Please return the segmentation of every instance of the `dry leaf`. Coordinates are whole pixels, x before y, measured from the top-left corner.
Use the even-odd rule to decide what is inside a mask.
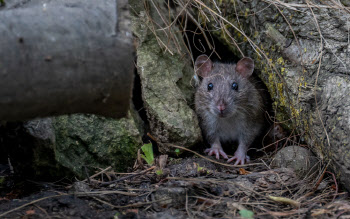
[[[239,168],[239,174],[242,175],[247,175],[251,173],[252,172],[247,171],[243,168]]]
[[[31,209],[33,210],[27,210],[26,213],[27,215],[31,215],[35,214],[35,210]]]
[[[310,211],[312,212],[311,216],[314,217],[320,216],[321,215],[330,213],[328,210],[324,209],[317,209]]]

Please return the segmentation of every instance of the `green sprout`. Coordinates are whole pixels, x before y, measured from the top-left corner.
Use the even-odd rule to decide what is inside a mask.
[[[179,149],[175,149],[175,152],[177,156],[180,154],[180,150]]]
[[[141,148],[142,152],[143,150],[144,156],[142,153],[141,156],[145,161],[146,161],[148,165],[152,165],[154,162],[154,157],[152,143],[148,143],[150,144],[144,144]]]
[[[156,173],[158,176],[163,174],[163,171],[160,169],[156,171]]]
[[[4,183],[5,183],[5,177],[0,177],[0,188],[2,188]]]
[[[118,218],[122,215],[118,212],[116,213],[115,214],[113,218],[114,219],[120,219]]]
[[[201,166],[197,165],[197,172],[201,172],[204,168],[205,167],[199,167]]]
[[[240,214],[242,218],[246,218],[250,219],[254,218],[254,212],[249,210],[243,209],[241,210],[239,210],[239,214]]]

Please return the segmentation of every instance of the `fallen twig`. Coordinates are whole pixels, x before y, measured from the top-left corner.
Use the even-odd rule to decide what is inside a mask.
[[[143,174],[156,168],[156,166],[153,166],[149,168],[138,173],[135,173],[121,178],[113,181],[105,182],[101,182],[98,184],[103,185],[108,185],[118,182],[133,178],[133,177]]]

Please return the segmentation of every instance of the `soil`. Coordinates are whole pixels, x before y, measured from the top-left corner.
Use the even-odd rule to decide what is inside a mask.
[[[12,190],[0,195],[0,218],[240,218],[309,218],[350,217],[350,203],[346,193],[337,187],[332,174],[325,173],[324,169],[320,169],[320,173],[326,174],[312,175],[301,180],[291,169],[270,169],[268,159],[253,160],[250,164],[240,167],[226,166],[218,163],[210,157],[200,157],[196,156],[188,158],[170,158],[163,156],[156,158],[156,166],[148,166],[139,159],[136,163],[132,173],[115,173],[110,167],[82,181],[75,180],[67,184],[67,180],[53,183],[47,183],[27,181],[20,186],[14,186],[15,180],[12,181]],[[10,171],[2,171],[1,174],[10,176]],[[11,177],[7,177],[7,181],[11,182]],[[32,193],[28,194],[29,189]]]

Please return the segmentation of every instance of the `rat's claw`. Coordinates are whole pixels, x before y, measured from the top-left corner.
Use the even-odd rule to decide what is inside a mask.
[[[226,153],[222,150],[219,150],[220,155],[225,159],[228,159],[228,157]]]
[[[205,150],[205,153],[208,153],[209,156],[215,155],[216,159],[220,159],[220,154],[223,158],[228,159],[228,157],[226,153],[221,149],[213,148],[209,148]]]
[[[245,161],[245,159],[242,159],[236,156],[231,157],[233,158],[228,159],[227,163],[228,162],[229,163],[235,160],[237,161],[234,163],[234,165],[238,165],[240,163],[243,165]]]
[[[233,164],[236,165],[240,165],[238,164],[244,165],[245,163],[250,161],[250,157],[246,155],[242,154],[244,155],[237,153],[235,153],[235,156],[234,156],[227,161],[229,163],[233,161],[234,160],[235,160],[237,161]]]

